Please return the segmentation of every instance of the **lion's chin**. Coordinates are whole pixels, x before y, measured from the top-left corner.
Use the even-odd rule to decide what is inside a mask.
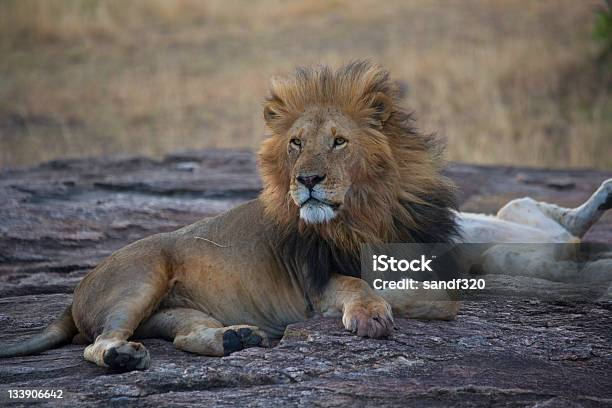
[[[313,199],[310,199],[300,207],[300,218],[307,224],[318,224],[330,222],[334,218],[336,214],[333,208],[329,205]]]

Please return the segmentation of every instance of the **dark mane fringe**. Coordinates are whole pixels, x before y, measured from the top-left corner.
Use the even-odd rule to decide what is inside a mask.
[[[279,233],[281,240],[281,252],[283,259],[292,261],[291,268],[301,274],[298,278],[303,285],[307,293],[315,295],[321,293],[333,273],[352,277],[361,278],[361,263],[360,254],[349,252],[326,239],[312,229],[300,230],[296,225]],[[452,209],[456,208],[456,198],[454,194],[443,191],[431,197],[428,205],[423,205],[411,203],[402,203],[415,219],[424,220],[437,220],[433,223],[428,223],[421,228],[417,229],[402,223],[396,217],[394,221],[398,236],[393,243],[453,243],[462,235]]]
[[[327,283],[334,272],[346,276],[361,277],[361,267],[359,254],[350,253],[328,241],[320,237],[317,233],[310,229],[301,231],[297,227],[286,234],[282,234],[283,238],[281,242],[281,252],[283,259],[291,261],[293,270],[301,274],[298,278],[308,294],[319,294]]]
[[[417,229],[413,226],[404,224],[396,218],[394,218],[394,224],[398,234],[397,242],[432,243],[450,243],[457,242],[461,237],[462,233],[457,222],[455,212],[458,208],[457,197],[453,190],[443,189],[431,193],[424,200],[427,204],[414,203],[401,201],[401,205],[410,213],[413,219],[420,221]]]

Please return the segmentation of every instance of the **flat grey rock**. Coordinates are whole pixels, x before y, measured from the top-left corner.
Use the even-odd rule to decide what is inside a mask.
[[[0,404],[25,405],[23,401],[8,400],[8,389],[63,389],[64,399],[42,401],[42,405],[93,406],[101,403],[106,406],[374,406],[612,406],[612,307],[611,303],[576,301],[569,295],[565,300],[546,301],[511,298],[466,302],[456,322],[425,322],[397,318],[393,336],[387,340],[360,339],[344,331],[337,319],[318,319],[289,326],[282,341],[271,349],[251,348],[223,358],[202,357],[175,350],[171,343],[160,340],[144,341],[153,358],[149,371],[113,374],[82,359],[83,346],[72,345],[33,356],[0,360]],[[0,343],[18,342],[38,332],[70,303],[73,286],[100,260],[125,244],[154,233],[170,230],[220,212],[258,195],[261,185],[255,166],[255,156],[248,151],[206,151],[173,155],[159,161],[136,157],[130,158],[62,160],[32,168],[0,172]],[[611,172],[534,170],[522,168],[452,165],[447,172],[462,188],[462,209],[493,213],[510,199],[527,195],[567,206],[580,205]],[[558,290],[559,284],[521,278],[497,277],[497,284],[509,288],[533,286],[539,290]],[[591,242],[612,242],[612,214],[608,213],[585,238]]]

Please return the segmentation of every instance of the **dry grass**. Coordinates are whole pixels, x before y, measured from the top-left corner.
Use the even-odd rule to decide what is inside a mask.
[[[256,147],[263,136],[260,102],[270,76],[288,71],[297,64],[338,63],[354,58],[369,58],[385,65],[408,86],[407,103],[416,112],[422,130],[436,131],[449,139],[449,159],[480,163],[499,163],[557,167],[589,167],[612,168],[612,73],[594,63],[598,51],[591,37],[596,1],[552,0],[537,1],[401,1],[347,0],[295,2],[276,0],[257,1],[141,0],[80,1],[4,0],[0,4],[0,165],[26,165],[59,157],[129,153],[159,156],[170,151],[207,147]]]

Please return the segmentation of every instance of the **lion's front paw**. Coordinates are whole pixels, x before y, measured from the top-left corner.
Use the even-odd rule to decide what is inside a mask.
[[[362,337],[379,338],[386,337],[391,334],[394,324],[390,305],[385,301],[381,299],[372,301],[355,303],[346,307],[342,319],[344,325],[346,329]]]

